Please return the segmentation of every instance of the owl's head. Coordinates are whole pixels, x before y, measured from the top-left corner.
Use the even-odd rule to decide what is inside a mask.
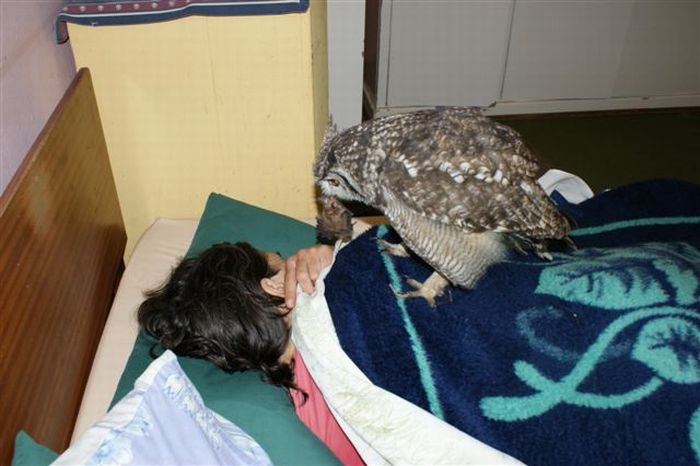
[[[343,141],[342,134],[339,135],[335,126],[331,123],[325,133],[321,148],[314,164],[314,176],[317,184],[324,195],[334,197],[345,200],[354,200],[362,202],[366,202],[360,188],[361,184],[343,164]]]
[[[324,195],[331,196],[344,200],[353,200],[366,203],[367,201],[357,187],[356,181],[349,175],[342,170],[338,169],[332,169],[316,182]]]

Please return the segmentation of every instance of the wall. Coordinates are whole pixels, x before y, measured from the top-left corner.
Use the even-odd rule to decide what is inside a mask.
[[[379,69],[378,107],[388,110],[440,105],[466,105],[487,106],[496,102],[494,113],[527,113],[700,105],[700,0],[638,0],[620,1],[598,0],[477,0],[466,2],[416,2],[405,0],[384,0],[382,8]]]
[[[57,45],[54,34],[54,19],[63,2],[59,0],[42,0],[4,1],[0,2],[0,192],[3,192],[37,136],[75,75],[75,68],[69,44]]]
[[[210,192],[219,192],[245,202],[292,216],[316,216],[312,163],[328,119],[326,28],[326,2],[314,0],[305,14],[212,17],[192,16],[172,21],[117,27],[94,27],[69,24],[69,34],[77,65],[90,68],[128,237],[127,256],[142,233],[157,217],[194,218],[199,217]]]
[[[365,25],[365,0],[329,0],[327,8],[328,54],[329,106],[329,112],[337,129],[341,130],[360,123],[362,115],[363,56]]]

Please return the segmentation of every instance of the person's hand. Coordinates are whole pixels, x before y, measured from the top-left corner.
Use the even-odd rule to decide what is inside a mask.
[[[296,289],[298,283],[304,292],[308,294],[312,293],[315,288],[315,283],[319,276],[322,269],[331,264],[333,259],[334,248],[327,245],[318,245],[307,248],[301,249],[287,259],[285,265],[285,304],[287,308],[292,309],[296,301]]]

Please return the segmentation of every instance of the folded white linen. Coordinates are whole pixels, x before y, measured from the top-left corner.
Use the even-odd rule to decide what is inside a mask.
[[[517,460],[485,444],[439,419],[421,408],[373,384],[343,351],[338,340],[324,293],[325,287],[323,280],[331,268],[327,267],[317,281],[314,293],[310,295],[299,292],[293,315],[293,341],[337,420],[364,460],[370,465],[385,464],[419,465],[430,464],[521,464]]]

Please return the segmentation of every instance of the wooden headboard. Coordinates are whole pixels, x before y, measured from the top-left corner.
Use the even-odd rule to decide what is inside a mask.
[[[68,445],[92,362],[123,266],[123,254],[126,236],[89,71],[81,69],[30,150],[26,158],[0,199],[0,414],[0,465],[9,464],[17,431],[24,430],[41,443],[61,453]]]

